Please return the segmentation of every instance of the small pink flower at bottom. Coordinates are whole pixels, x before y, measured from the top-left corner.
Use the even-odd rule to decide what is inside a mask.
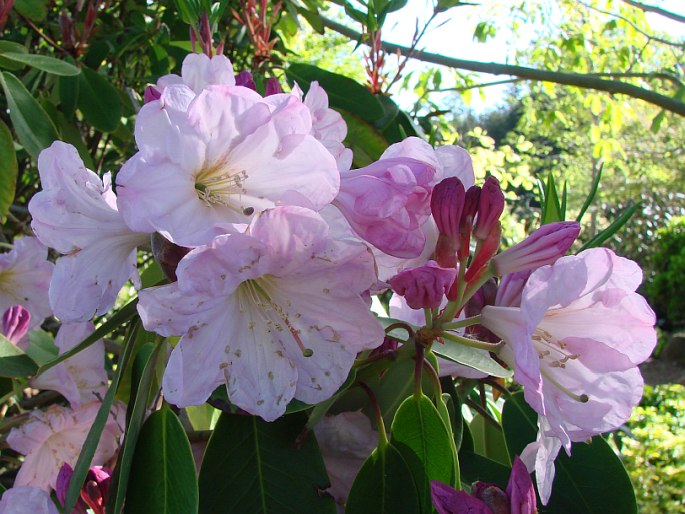
[[[299,207],[280,207],[266,211],[254,219],[246,233],[217,236],[210,245],[195,249],[182,259],[176,271],[178,282],[141,291],[138,309],[145,327],[164,336],[183,336],[170,357],[164,377],[163,388],[167,401],[178,406],[201,405],[218,385],[225,384],[231,403],[270,422],[282,415],[293,397],[312,405],[328,398],[344,383],[358,351],[375,348],[383,342],[384,333],[362,296],[376,281],[372,256],[365,245],[355,242],[331,240],[328,235],[328,226],[316,212]]]
[[[88,507],[92,510],[93,514],[105,514],[105,506],[108,495],[112,472],[111,470],[102,466],[94,466],[89,468],[85,481],[81,489],[79,498],[72,514],[86,514]],[[57,480],[55,492],[58,500],[62,506],[65,504],[67,492],[73,475],[73,468],[66,462],[60,470]]]
[[[15,486],[27,486],[38,487],[48,491],[56,488],[56,483],[59,472],[64,463],[75,465],[86,437],[93,423],[101,404],[98,400],[75,409],[54,405],[44,412],[35,411],[30,414],[29,420],[19,427],[12,429],[7,439],[10,448],[24,455],[24,461],[15,479]],[[97,449],[93,458],[92,465],[102,465],[115,455],[125,422],[125,405],[117,403],[113,408],[102,435]]]
[[[24,486],[16,486],[9,489],[4,492],[0,501],[0,514],[59,514],[59,513],[48,492],[41,488]]]

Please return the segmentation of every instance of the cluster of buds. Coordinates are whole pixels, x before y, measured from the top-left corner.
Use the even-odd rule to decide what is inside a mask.
[[[86,9],[85,17],[82,24],[78,24],[74,23],[74,17],[65,10],[61,12],[59,19],[59,24],[61,32],[62,47],[68,50],[72,50],[76,56],[82,55],[88,49],[88,42],[95,30],[95,24],[99,14],[106,6],[106,0],[89,0]],[[83,10],[84,4],[83,0],[76,3],[76,15]]]

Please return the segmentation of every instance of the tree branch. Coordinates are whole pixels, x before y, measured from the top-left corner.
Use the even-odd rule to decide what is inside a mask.
[[[621,94],[642,100],[679,115],[685,116],[685,102],[622,81],[601,79],[597,77],[584,74],[551,71],[512,65],[464,60],[418,50],[414,50],[411,55],[415,59],[452,68],[461,69],[497,75],[507,75],[529,80],[549,82],[578,87],[603,91],[614,94]],[[324,26],[337,32],[351,39],[365,44],[360,33],[348,27],[324,17],[320,17]],[[382,47],[389,53],[399,53],[404,56],[410,55],[410,48],[382,41]]]
[[[663,9],[657,6],[645,4],[634,0],[621,0],[624,2],[643,11],[648,12],[652,12],[663,16],[670,19],[681,23],[685,23],[685,16],[680,15]]]

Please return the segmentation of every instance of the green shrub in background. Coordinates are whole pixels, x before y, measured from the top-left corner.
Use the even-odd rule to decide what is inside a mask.
[[[649,260],[654,274],[647,287],[647,295],[651,304],[664,324],[664,328],[685,327],[685,217],[677,217],[671,219],[667,226],[659,230],[653,245],[653,252]]]
[[[624,458],[624,464],[633,482],[640,512],[644,514],[656,514],[685,512],[685,425],[682,421],[685,410],[685,388],[681,385],[661,385],[653,387],[646,386],[644,396],[640,405],[635,409],[627,425],[629,434],[621,438],[621,452]]]

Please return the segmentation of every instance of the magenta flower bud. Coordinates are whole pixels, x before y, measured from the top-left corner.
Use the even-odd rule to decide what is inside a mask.
[[[28,331],[31,317],[29,311],[21,305],[13,305],[4,312],[2,319],[3,333],[7,339],[16,345],[25,336]]]
[[[496,178],[489,176],[483,185],[479,200],[478,211],[478,215],[473,233],[475,237],[481,240],[485,240],[496,223],[499,219],[504,209],[504,196],[500,187],[499,182]]]
[[[464,491],[458,491],[447,485],[434,480],[431,483],[431,496],[433,505],[439,514],[492,514],[488,506],[480,500],[470,495]]]
[[[440,233],[455,241],[459,239],[459,224],[460,224],[466,195],[464,187],[460,179],[456,177],[451,177],[443,180],[434,187],[431,198],[431,210]]]
[[[239,73],[235,75],[236,86],[240,86],[248,88],[256,92],[256,84],[252,75],[249,71],[244,70]]]
[[[474,497],[479,499],[488,506],[492,513],[493,514],[511,514],[509,497],[498,485],[492,483],[478,482],[473,484],[471,493]]]
[[[579,234],[580,226],[578,222],[556,222],[544,225],[535,231],[525,240],[496,256],[492,260],[493,271],[499,276],[514,273],[520,271],[536,269],[544,265],[553,264],[556,260],[565,255]]]
[[[445,295],[456,278],[456,268],[442,268],[434,261],[428,261],[425,265],[405,270],[388,280],[394,292],[404,297],[407,303],[412,309],[435,308],[439,307]]]
[[[528,514],[537,514],[537,502],[534,487],[529,473],[525,465],[521,460],[518,455],[515,455],[512,470],[505,493],[509,498],[511,513]]]
[[[154,86],[148,86],[145,90],[143,95],[144,103],[146,104],[153,101],[157,100],[161,98],[161,92]]]
[[[500,246],[501,232],[501,223],[496,219],[496,223],[490,227],[490,230],[486,239],[481,241],[477,248],[469,267],[465,274],[465,279],[468,283],[480,276],[482,271],[485,270],[487,265],[490,260],[497,252]]]
[[[478,210],[479,201],[482,189],[478,186],[472,186],[466,191],[464,204],[460,224],[460,245],[458,249],[458,257],[461,262],[468,257],[470,252],[470,238],[474,219]]]
[[[176,269],[179,263],[184,256],[191,251],[191,249],[177,245],[169,241],[158,233],[154,233],[151,237],[151,244],[153,255],[160,266],[166,278],[171,282],[177,282]]]
[[[281,86],[277,78],[271,77],[267,79],[265,87],[265,97],[277,94],[283,93]]]
[[[81,489],[79,498],[72,514],[86,514],[89,507],[95,514],[105,514],[105,504],[107,499],[112,471],[107,468],[100,466],[92,466],[89,469],[85,482]],[[56,480],[56,495],[60,504],[64,506],[67,492],[73,475],[73,469],[68,463],[64,463],[60,469],[59,473]]]
[[[57,499],[60,505],[64,506],[66,499],[67,492],[73,473],[73,469],[69,464],[65,462],[60,469],[56,481],[55,491]],[[71,514],[87,514],[87,509],[88,507],[84,501],[80,498],[79,498]]]

